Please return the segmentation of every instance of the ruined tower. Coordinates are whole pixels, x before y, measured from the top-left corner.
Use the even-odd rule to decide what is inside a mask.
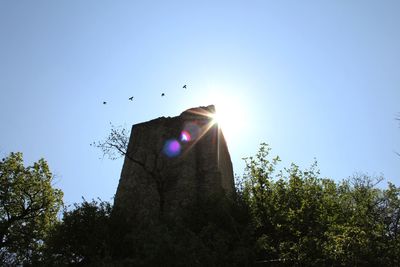
[[[161,215],[167,215],[174,216],[176,212],[188,205],[192,201],[197,201],[215,195],[228,195],[234,193],[234,184],[232,164],[226,143],[218,124],[213,121],[212,116],[215,112],[214,106],[209,106],[190,109],[185,111],[176,117],[168,118],[163,117],[146,122],[133,125],[129,142],[114,203],[114,208],[122,213],[128,220],[133,217],[142,218],[157,218]]]

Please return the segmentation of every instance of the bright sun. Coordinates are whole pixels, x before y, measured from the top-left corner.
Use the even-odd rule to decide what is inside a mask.
[[[227,97],[223,95],[217,95],[212,97],[212,100],[215,105],[216,113],[213,117],[213,121],[218,124],[221,128],[224,135],[227,140],[231,142],[237,141],[236,139],[240,138],[241,133],[246,126],[246,110],[242,102],[238,99],[234,97]]]

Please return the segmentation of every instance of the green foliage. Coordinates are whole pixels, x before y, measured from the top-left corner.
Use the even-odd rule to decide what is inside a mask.
[[[0,264],[6,265],[29,264],[33,264],[40,259],[43,241],[49,228],[56,220],[56,216],[62,204],[62,199],[63,193],[58,189],[54,189],[52,186],[53,177],[45,160],[41,159],[32,166],[24,167],[22,153],[12,153],[0,162]]]
[[[279,157],[270,157],[270,148],[264,143],[256,155],[245,159],[247,167],[234,195],[230,198],[219,196],[194,201],[173,218],[165,216],[151,220],[140,218],[130,218],[113,210],[109,203],[100,201],[84,202],[75,205],[71,210],[64,209],[62,221],[56,221],[56,215],[61,204],[62,192],[51,187],[52,176],[45,161],[41,159],[31,167],[24,168],[21,153],[12,154],[0,163],[1,201],[0,211],[1,265],[89,266],[400,266],[400,188],[390,183],[385,190],[376,186],[383,178],[373,178],[364,174],[357,174],[350,178],[339,182],[320,177],[316,161],[305,171],[295,164],[278,171]]]
[[[258,261],[271,264],[276,263],[289,266],[386,266],[399,264],[398,258],[400,242],[398,236],[400,214],[399,189],[390,183],[387,190],[375,188],[378,182],[366,175],[357,175],[340,183],[336,183],[332,180],[320,178],[316,162],[307,170],[301,171],[299,167],[293,164],[289,168],[276,172],[279,157],[269,159],[270,148],[266,144],[262,144],[260,149],[256,156],[245,159],[247,167],[243,180],[243,195],[250,208],[253,222],[255,227],[256,249]]]

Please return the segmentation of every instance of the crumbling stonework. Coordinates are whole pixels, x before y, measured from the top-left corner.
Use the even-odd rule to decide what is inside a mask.
[[[142,218],[159,218],[159,216],[168,215],[172,216],[191,202],[203,199],[216,194],[224,194],[228,195],[234,193],[234,182],[232,165],[226,142],[217,124],[213,123],[211,116],[215,112],[214,105],[186,110],[180,116],[169,118],[164,117],[134,125],[132,129],[129,144],[114,202],[114,208],[122,213],[127,219]]]

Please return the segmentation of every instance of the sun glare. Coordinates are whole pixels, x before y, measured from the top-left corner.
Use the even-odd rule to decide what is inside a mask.
[[[214,96],[213,98],[214,104],[215,102],[216,113],[213,117],[213,122],[218,124],[227,140],[232,142],[239,138],[242,131],[245,127],[246,121],[246,110],[242,102],[235,98],[231,97],[227,97],[222,95],[223,96]]]

